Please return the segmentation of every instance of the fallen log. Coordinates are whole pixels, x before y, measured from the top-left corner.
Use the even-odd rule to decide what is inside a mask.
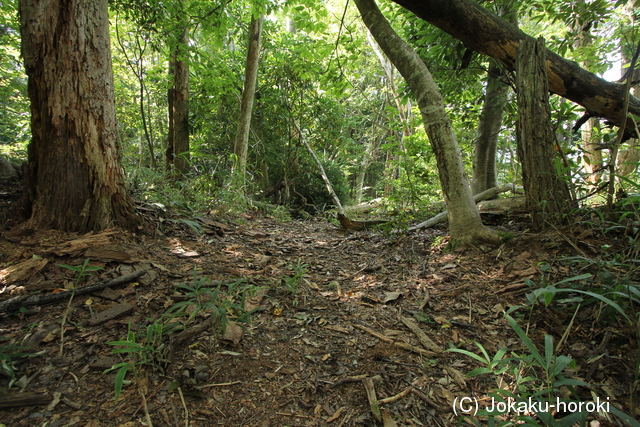
[[[51,294],[25,296],[15,297],[0,303],[0,313],[4,313],[16,311],[21,307],[44,305],[68,299],[73,295],[79,295],[88,294],[98,290],[127,283],[140,277],[146,273],[144,270],[139,270],[127,275],[118,277],[113,279],[100,282],[80,288]]]
[[[338,213],[337,218],[341,225],[342,229],[352,231],[361,231],[371,229],[377,226],[388,223],[390,221],[382,220],[376,220],[356,221],[352,221],[342,213]]]
[[[484,191],[474,196],[473,199],[475,203],[492,198],[497,195],[504,192],[511,191],[515,192],[515,187],[510,184],[497,187],[495,187]],[[417,225],[409,227],[408,231],[416,230],[422,228],[426,228],[431,227],[438,223],[445,221],[447,218],[448,210],[441,213]]]
[[[502,199],[485,200],[478,203],[478,207],[481,214],[486,213],[498,214],[517,213],[527,213],[526,200],[525,196],[515,196],[517,197],[500,198]]]

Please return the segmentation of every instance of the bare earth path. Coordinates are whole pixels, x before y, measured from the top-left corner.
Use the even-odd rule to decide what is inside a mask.
[[[30,344],[32,355],[15,363],[17,381],[0,401],[4,407],[21,389],[35,405],[0,408],[0,422],[8,426],[144,426],[147,411],[154,426],[452,426],[458,423],[452,407],[454,399],[467,396],[483,397],[498,384],[491,376],[467,378],[463,375],[480,365],[464,355],[442,351],[456,345],[477,353],[473,340],[479,341],[492,356],[501,346],[517,352],[524,348],[502,316],[505,309],[525,302],[526,277],[540,283],[542,261],[548,264],[544,273],[552,280],[577,274],[555,259],[580,252],[595,257],[602,242],[577,230],[560,235],[522,235],[498,249],[443,253],[447,230],[429,230],[387,237],[375,232],[342,233],[335,225],[322,221],[279,223],[272,218],[248,217],[238,223],[209,218],[201,221],[207,234],[198,237],[186,227],[164,230],[167,236],[135,236],[116,230],[92,236],[73,236],[51,231],[17,236],[7,232],[0,240],[3,284],[0,302],[21,294],[46,294],[70,286],[75,275],[58,264],[78,265],[88,258],[103,270],[92,275],[90,283],[142,270],[147,273],[136,281],[74,298],[65,319],[68,300],[0,315],[0,343]],[[114,397],[114,373],[103,374],[104,369],[120,361],[107,342],[124,339],[128,330],[142,331],[175,303],[186,300],[176,284],[193,284],[193,271],[223,287],[240,279],[260,289],[251,302],[257,309],[245,331],[231,326],[223,338],[198,313],[188,327],[195,334],[139,371],[138,379],[125,386],[118,402]],[[637,344],[625,330],[598,323],[591,308],[579,311],[561,352],[578,360],[574,378],[589,378],[597,394],[609,397],[628,414],[628,396]],[[529,330],[540,349],[545,332],[559,342],[574,313],[535,309]],[[426,342],[407,327],[413,323],[429,338]],[[375,399],[380,401],[377,415],[369,403]],[[295,267],[304,272],[301,280],[294,280]],[[0,380],[5,392],[10,377],[2,376]]]

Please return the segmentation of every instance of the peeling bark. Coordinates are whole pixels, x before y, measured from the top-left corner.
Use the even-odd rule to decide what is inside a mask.
[[[26,206],[30,207],[30,218],[26,226],[36,228],[47,227],[80,232],[105,229],[114,225],[133,228],[140,224],[126,190],[117,137],[113,75],[112,74],[107,1],[58,0],[54,1],[21,0],[19,4],[22,53],[28,78],[28,91],[31,104],[31,118],[32,138],[28,150],[29,158],[25,176]]]

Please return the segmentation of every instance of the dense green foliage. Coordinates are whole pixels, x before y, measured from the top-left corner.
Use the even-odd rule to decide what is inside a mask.
[[[211,2],[199,0],[156,2],[140,0],[134,2],[112,1],[112,46],[120,141],[129,184],[138,198],[196,208],[209,208],[219,204],[236,209],[252,204],[234,192],[231,180],[232,154],[242,88],[248,25],[252,13],[266,13],[257,90],[250,140],[247,191],[251,198],[319,212],[333,204],[313,160],[302,144],[293,121],[297,122],[323,164],[343,204],[355,201],[360,184],[364,200],[384,197],[391,209],[419,212],[428,204],[442,199],[434,156],[422,127],[421,117],[398,73],[386,73],[369,40],[355,8],[339,1],[317,2],[301,0],[282,3],[256,2]],[[594,72],[602,73],[619,64],[621,50],[627,59],[638,38],[634,25],[638,9],[624,8],[624,2],[591,1],[564,2],[560,7],[549,1],[520,2],[509,1],[483,2],[484,6],[497,12],[508,10],[528,34],[545,36],[550,48],[571,59],[587,62]],[[482,108],[488,62],[486,58],[468,51],[461,43],[389,2],[380,2],[383,10],[399,33],[420,53],[441,88],[467,167],[473,162],[473,145]],[[15,0],[0,5],[0,143],[5,155],[24,159],[29,138],[26,82],[21,63]],[[169,64],[180,27],[186,25],[189,31],[187,59],[190,67],[190,92],[191,172],[180,181],[167,179],[163,170],[167,137],[167,92],[171,83]],[[569,102],[554,97],[552,103],[559,148],[565,154],[562,163],[579,196],[593,189],[582,174],[583,144],[571,128],[583,111]],[[499,181],[519,183],[520,175],[514,148],[515,105],[513,99],[507,107],[497,152]],[[577,46],[578,29],[589,27],[591,44]],[[614,139],[614,130],[600,129],[603,145]],[[634,173],[618,184],[626,188],[636,180]],[[357,180],[363,166],[364,180]]]

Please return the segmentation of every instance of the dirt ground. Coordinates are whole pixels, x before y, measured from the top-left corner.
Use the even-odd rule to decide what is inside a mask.
[[[0,314],[0,345],[28,345],[30,354],[15,361],[15,382],[1,375],[0,424],[11,426],[148,426],[147,414],[154,426],[457,426],[453,403],[463,397],[486,398],[492,389],[508,386],[489,374],[471,378],[464,375],[481,364],[467,356],[442,350],[457,346],[479,354],[475,339],[492,355],[501,347],[521,354],[525,348],[503,316],[506,309],[526,303],[527,278],[539,284],[543,274],[550,283],[585,272],[559,259],[570,255],[597,258],[603,245],[622,249],[623,236],[611,237],[581,226],[540,234],[528,233],[526,218],[498,218],[516,237],[498,249],[477,248],[448,252],[444,250],[448,239],[446,227],[387,236],[375,231],[345,233],[325,219],[281,223],[267,216],[258,215],[229,220],[208,216],[199,217],[197,225],[183,221],[154,219],[157,235],[136,235],[118,230],[84,236],[48,231],[18,234],[6,229],[0,238],[1,303],[19,295],[48,295],[73,287],[78,273],[59,265],[81,266],[87,258],[90,266],[103,268],[82,279],[78,288],[143,270],[144,275],[126,283],[52,303],[12,309]],[[570,355],[577,363],[571,377],[588,381],[593,387],[580,389],[584,399],[606,398],[628,415],[633,413],[631,397],[638,351],[635,331],[616,320],[603,316],[598,303],[577,310],[574,304],[554,308],[534,307],[528,326],[529,334],[542,352],[545,333],[564,343],[558,354]],[[186,300],[180,284],[194,285],[194,270],[224,291],[239,281],[259,289],[245,304],[257,308],[245,330],[232,325],[222,337],[203,311],[194,314],[191,323],[161,337],[162,349],[134,377],[130,372],[117,402],[114,393],[115,372],[103,372],[123,359],[108,342],[126,339],[128,330],[141,333],[173,305]],[[609,415],[592,413],[590,425],[625,425]],[[408,327],[412,324],[427,335],[426,341]],[[521,325],[527,327],[529,309],[519,310],[525,315]]]

